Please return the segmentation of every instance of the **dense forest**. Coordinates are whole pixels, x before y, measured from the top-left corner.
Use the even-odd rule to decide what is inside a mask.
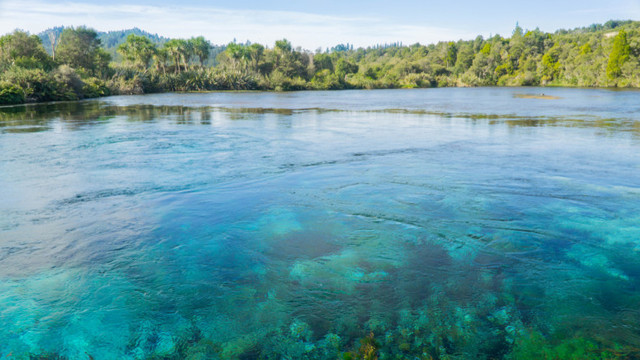
[[[546,33],[537,29],[526,31],[517,25],[510,37],[495,36],[426,45],[387,44],[355,49],[349,43],[313,52],[294,47],[285,39],[277,41],[272,48],[257,44],[233,42],[224,46],[214,46],[202,36],[188,39],[168,39],[136,29],[103,33],[84,27],[51,29],[37,36],[18,30],[0,37],[0,104],[81,99],[116,94],[135,94],[170,91],[239,90],[363,89],[465,86],[529,86],[640,87],[640,21],[610,21],[602,25]]]

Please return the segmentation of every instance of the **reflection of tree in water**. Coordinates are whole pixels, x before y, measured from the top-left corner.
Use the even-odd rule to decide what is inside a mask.
[[[328,112],[355,112],[350,110],[310,108],[297,109],[281,108],[271,108],[213,107],[207,106],[193,107],[177,105],[161,106],[142,104],[119,106],[100,101],[79,101],[15,106],[0,108],[0,128],[4,132],[35,132],[48,130],[53,122],[60,121],[67,129],[75,130],[82,126],[110,121],[117,117],[125,117],[128,122],[151,122],[161,120],[169,120],[175,124],[194,125],[210,125],[215,112],[224,113],[229,120],[256,120],[256,115],[271,114],[281,116],[291,116],[298,113],[311,112],[321,113]],[[510,128],[527,127],[569,127],[598,129],[597,135],[608,136],[620,132],[630,132],[636,137],[640,137],[640,121],[630,118],[603,118],[591,116],[580,117],[554,116],[520,116],[512,114],[455,113],[419,110],[393,109],[383,109],[379,110],[365,110],[361,112],[403,114],[425,116],[436,116],[447,119],[456,118],[465,120],[473,124],[506,125]]]
[[[103,102],[89,101],[87,102],[74,102],[7,107],[0,109],[0,128],[4,128],[4,132],[15,132],[20,130],[47,131],[53,122],[60,122],[69,129],[73,130],[83,126],[111,121],[117,117],[125,117],[128,122],[150,122],[165,118],[168,118],[177,124],[210,124],[212,109],[207,107],[162,106],[144,105],[115,106]]]
[[[89,101],[85,102],[67,102],[6,107],[0,109],[0,128],[5,128],[4,132],[16,132],[12,127],[27,128],[23,131],[45,131],[54,121],[59,121],[70,129],[75,129],[81,126],[104,122],[119,117],[125,117],[128,122],[150,122],[162,119],[168,119],[177,124],[202,124],[207,125],[211,123],[213,111],[221,111],[227,113],[230,119],[235,120],[252,119],[253,115],[260,114],[292,115],[294,111],[290,109],[237,108],[188,107],[184,106],[159,106],[144,104],[121,106],[112,105],[108,103],[96,101]]]

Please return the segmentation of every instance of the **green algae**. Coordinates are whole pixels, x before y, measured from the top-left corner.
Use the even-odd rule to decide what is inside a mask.
[[[630,359],[635,358],[640,355],[640,349],[630,346],[623,346],[616,344],[605,345],[594,339],[580,337],[558,340],[547,340],[541,333],[533,331],[525,337],[518,339],[511,355],[512,359],[522,359],[527,360],[532,359],[585,360],[601,360]]]
[[[630,122],[623,115],[618,125],[602,117],[570,115],[500,114],[486,111],[473,115],[461,111],[361,110],[320,111],[316,109],[235,111],[234,115],[217,108],[133,106],[129,109],[106,106],[103,119],[100,107],[92,108],[87,120],[62,107],[61,119],[41,122],[46,116],[26,112],[24,122],[8,117],[3,132],[15,127],[58,127],[59,132],[32,164],[48,169],[44,187],[65,190],[64,183],[91,180],[91,184],[70,194],[41,193],[45,210],[11,211],[3,222],[4,235],[46,239],[40,243],[12,243],[2,255],[0,294],[2,304],[0,357],[73,359],[115,357],[125,359],[340,359],[345,353],[353,358],[404,359],[571,359],[575,358],[632,359],[640,357],[634,348],[640,341],[638,236],[636,146],[623,133]],[[36,148],[50,133],[3,134],[8,144],[7,174],[22,174],[10,166],[27,154],[10,149]],[[67,143],[82,154],[67,167],[61,157],[49,168],[44,160]],[[127,168],[124,155],[130,156],[133,169],[108,177],[113,168]],[[611,139],[589,130],[593,127],[621,137]],[[152,142],[139,135],[157,128]],[[92,168],[90,159],[113,155]],[[52,253],[38,257],[37,249],[49,246]],[[6,186],[21,190],[10,180]],[[87,171],[76,179],[78,169]]]
[[[515,93],[514,98],[527,99],[531,99],[552,100],[556,100],[561,99],[561,97],[548,95],[542,94],[516,94]]]

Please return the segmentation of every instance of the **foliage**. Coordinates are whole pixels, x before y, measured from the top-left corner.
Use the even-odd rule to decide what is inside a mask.
[[[46,70],[50,70],[53,66],[53,62],[44,49],[40,40],[37,36],[28,34],[23,31],[17,30],[0,38],[0,71],[6,70],[11,66],[15,65],[27,68],[38,68]]]
[[[450,86],[539,86],[640,87],[640,21],[610,21],[604,24],[546,34],[539,30],[524,30],[518,24],[509,39],[496,35],[487,39],[479,36],[472,40],[422,45],[403,46],[400,42],[355,49],[351,44],[341,44],[325,51],[319,49],[314,53],[295,47],[287,39],[277,40],[272,48],[257,44],[233,42],[223,46],[212,46],[203,36],[187,39],[167,39],[135,29],[117,32],[101,33],[84,27],[51,29],[37,37],[18,30],[0,38],[0,78],[21,90],[25,101],[48,101],[100,96],[111,94],[135,94],[170,91],[235,90],[271,90],[284,91],[312,89],[316,90],[443,87]],[[55,60],[46,51],[56,54]]]
[[[57,50],[58,61],[62,64],[66,64],[74,68],[85,71],[95,76],[100,76],[106,74],[107,67],[111,57],[100,47],[101,43],[96,32],[85,27],[80,27],[76,29],[72,28],[68,28],[63,31]]]
[[[627,33],[622,29],[614,38],[613,48],[611,52],[607,66],[607,75],[609,79],[613,80],[621,76],[622,72],[622,67],[624,63],[628,58],[630,53],[630,48],[629,44],[627,40]]]
[[[193,56],[197,57],[199,61],[201,66],[204,66],[204,63],[209,59],[210,51],[211,45],[204,37],[200,36],[195,38],[190,39],[189,42],[191,45]]]
[[[9,105],[20,104],[25,101],[25,95],[23,91],[20,87],[5,82],[0,84],[0,105]]]
[[[27,69],[14,66],[2,74],[2,80],[22,89],[26,101],[38,101],[71,100],[77,99],[77,95],[73,91],[66,83],[57,79],[53,73],[48,73],[40,69]]]
[[[102,80],[94,77],[92,78],[85,79],[83,85],[81,89],[82,93],[85,98],[94,98],[111,95],[110,89],[106,85],[106,83]]]
[[[125,42],[118,47],[118,52],[123,55],[124,59],[141,68],[142,69],[146,69],[155,54],[157,50],[154,44],[147,37],[130,34],[127,38]]]
[[[542,359],[593,360],[625,359],[638,354],[630,347],[625,347],[615,346],[612,348],[608,348],[599,343],[594,340],[581,337],[577,337],[555,341],[546,339],[541,333],[534,331],[516,341],[512,354],[513,359]]]

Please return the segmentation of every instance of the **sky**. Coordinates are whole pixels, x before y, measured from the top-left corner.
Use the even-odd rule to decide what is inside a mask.
[[[162,36],[186,38],[202,35],[215,44],[226,44],[235,39],[239,42],[251,41],[271,46],[278,39],[287,38],[296,47],[312,50],[334,46],[341,43],[350,43],[356,47],[397,42],[405,44],[419,43],[424,44],[494,35],[510,36],[517,22],[524,29],[539,29],[550,32],[563,28],[567,29],[605,22],[611,19],[623,19],[640,20],[640,0],[538,0],[534,1],[472,0],[433,1],[429,0],[238,0],[230,1],[177,0],[98,0],[0,0],[0,35],[19,29],[35,33],[57,26],[89,26],[99,31],[120,30],[136,27]]]

